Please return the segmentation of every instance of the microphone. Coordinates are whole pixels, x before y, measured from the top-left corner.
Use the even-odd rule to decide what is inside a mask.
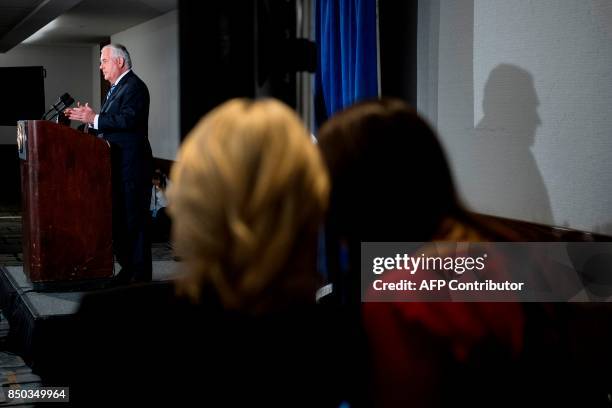
[[[63,111],[74,103],[74,99],[67,93],[65,93],[58,98],[58,99],[44,115],[43,114],[42,120],[51,120],[63,112]],[[55,111],[51,117],[46,118],[52,111]]]

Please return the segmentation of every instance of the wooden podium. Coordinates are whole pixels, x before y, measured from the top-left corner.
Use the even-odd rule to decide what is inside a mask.
[[[19,121],[17,126],[19,155],[21,163],[21,169],[24,272],[37,290],[53,289],[64,286],[72,288],[112,277],[113,267],[112,242],[112,199],[110,146],[104,141],[92,135],[83,133],[66,126],[47,121]]]

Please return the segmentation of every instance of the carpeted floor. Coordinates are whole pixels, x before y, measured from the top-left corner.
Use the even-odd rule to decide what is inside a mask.
[[[12,266],[15,265],[21,265],[23,261],[21,251],[22,253],[22,248],[21,237],[22,233],[21,224],[21,216],[18,214],[8,212],[0,212],[0,265]]]
[[[31,401],[20,399],[8,400],[8,391],[12,389],[17,390],[22,390],[37,389],[42,386],[40,377],[32,373],[31,368],[27,366],[21,357],[13,353],[5,351],[4,343],[8,333],[9,326],[5,317],[0,312],[0,406],[5,406],[34,407],[35,405],[30,403]]]

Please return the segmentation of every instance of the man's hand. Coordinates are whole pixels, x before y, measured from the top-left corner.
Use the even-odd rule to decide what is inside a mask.
[[[96,114],[91,107],[87,103],[81,107],[80,102],[77,102],[77,108],[67,109],[64,112],[67,117],[72,120],[77,120],[89,124],[93,124]]]

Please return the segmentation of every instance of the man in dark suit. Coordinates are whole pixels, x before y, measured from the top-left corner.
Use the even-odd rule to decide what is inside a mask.
[[[151,190],[152,155],[148,137],[149,93],[146,84],[134,74],[129,53],[122,44],[109,44],[101,50],[100,67],[105,79],[112,85],[100,112],[96,113],[87,103],[66,111],[68,117],[86,123],[111,145],[113,188],[113,242],[116,258],[122,268],[115,280],[116,283],[127,283],[131,281],[150,281],[152,276],[151,250],[148,226],[148,214]]]

